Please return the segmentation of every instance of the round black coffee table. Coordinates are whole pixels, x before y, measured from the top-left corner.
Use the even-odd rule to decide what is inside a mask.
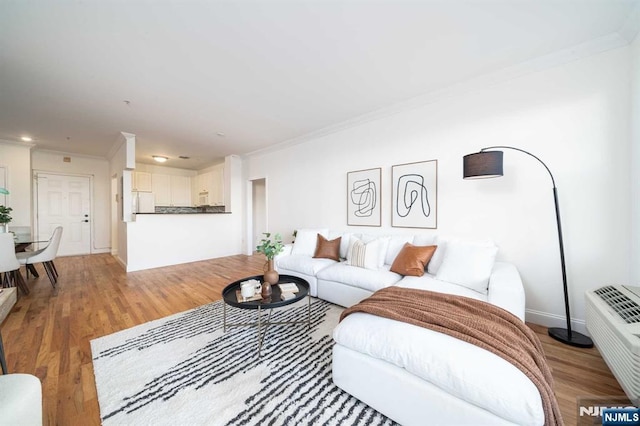
[[[264,283],[262,274],[257,276],[246,277],[233,282],[225,287],[222,292],[223,300],[223,331],[226,332],[227,327],[238,327],[243,326],[256,327],[258,330],[258,356],[260,356],[263,342],[268,329],[269,325],[290,324],[302,324],[306,323],[310,330],[311,324],[310,318],[311,309],[311,300],[309,294],[309,285],[307,281],[301,278],[290,275],[280,275],[278,284],[272,285],[272,294],[270,298],[250,301],[244,301],[238,300],[237,293],[240,289],[241,283],[250,280],[256,280]],[[294,321],[271,321],[271,315],[274,309],[295,303],[303,299],[305,296],[308,300],[307,318],[302,320]],[[257,321],[248,323],[236,323],[228,324],[226,317],[227,305],[237,308],[244,309],[252,309],[257,310]],[[287,283],[292,283],[296,285],[299,291],[292,298],[285,300],[281,300],[281,291],[279,285]],[[262,310],[270,309],[266,322],[262,318]]]

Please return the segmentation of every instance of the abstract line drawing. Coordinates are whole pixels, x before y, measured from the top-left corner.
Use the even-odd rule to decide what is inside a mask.
[[[353,226],[381,226],[381,168],[375,168],[373,169],[360,170],[347,173],[347,224]]]
[[[437,160],[426,161],[396,165],[392,166],[392,227],[426,228],[437,229]]]
[[[431,209],[428,199],[428,190],[425,186],[425,182],[424,177],[416,174],[407,174],[399,177],[397,191],[399,198],[396,204],[396,213],[401,217],[407,217],[417,203],[419,208],[421,208],[422,213],[425,217],[429,217],[431,213]]]
[[[354,214],[358,217],[371,217],[377,202],[376,198],[377,194],[376,184],[367,178],[363,180],[355,181],[350,192],[351,201],[355,206]]]

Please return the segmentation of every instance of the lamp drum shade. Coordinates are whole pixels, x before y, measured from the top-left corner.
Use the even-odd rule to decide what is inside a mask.
[[[477,153],[465,155],[463,158],[463,179],[474,179],[499,177],[503,176],[503,151],[482,151]]]

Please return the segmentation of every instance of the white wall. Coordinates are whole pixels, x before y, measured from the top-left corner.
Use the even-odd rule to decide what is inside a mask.
[[[91,253],[109,252],[111,247],[110,200],[110,189],[109,164],[107,160],[93,157],[88,157],[72,154],[56,152],[34,150],[32,154],[32,170],[72,175],[82,175],[91,177],[92,185],[92,209],[91,214],[92,232]],[[62,161],[64,157],[69,157],[71,161],[67,162]]]
[[[632,57],[631,78],[631,94],[632,98],[631,115],[631,186],[631,222],[632,226],[631,241],[631,271],[630,284],[640,286],[640,36],[637,36],[631,46]]]
[[[0,165],[6,168],[7,173],[6,188],[11,192],[6,197],[6,205],[13,209],[11,213],[12,221],[9,226],[9,230],[13,226],[32,226],[31,183],[32,183],[31,172],[31,146],[27,146],[7,141],[0,141]]]
[[[630,49],[620,48],[437,101],[274,152],[257,153],[246,158],[247,179],[267,176],[269,231],[289,235],[295,228],[325,226],[334,229],[346,229],[346,172],[382,166],[382,228],[353,227],[356,232],[383,233],[425,233],[475,238],[492,237],[500,247],[499,258],[516,263],[526,287],[528,319],[541,324],[564,326],[564,311],[560,265],[551,182],[545,169],[529,156],[505,150],[505,177],[498,179],[467,181],[462,180],[462,156],[492,145],[510,145],[530,151],[545,161],[555,176],[559,192],[573,317],[578,319],[577,330],[583,330],[585,290],[613,283],[626,283],[629,277],[630,189],[630,109]],[[391,165],[433,159],[438,159],[438,230],[390,228]]]

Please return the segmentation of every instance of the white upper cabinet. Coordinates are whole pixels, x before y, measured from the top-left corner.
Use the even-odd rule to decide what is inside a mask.
[[[133,174],[133,191],[144,192],[152,192],[152,175],[150,172],[146,172],[134,171]]]
[[[194,201],[196,205],[206,205],[219,206],[224,205],[224,165],[222,164],[215,167],[210,171],[198,175],[194,178],[193,193]]]
[[[152,178],[152,187],[154,195],[155,204],[158,206],[191,206],[191,178],[188,176],[170,175],[153,173]]]
[[[191,178],[187,176],[170,175],[171,200],[172,206],[191,206]]]
[[[216,206],[220,206],[224,205],[224,167],[220,167],[210,172],[212,173],[211,182],[211,189],[209,193],[210,200],[210,204]]]
[[[152,178],[152,191],[154,195],[155,206],[172,206],[171,195],[171,176],[163,174],[153,173]]]

